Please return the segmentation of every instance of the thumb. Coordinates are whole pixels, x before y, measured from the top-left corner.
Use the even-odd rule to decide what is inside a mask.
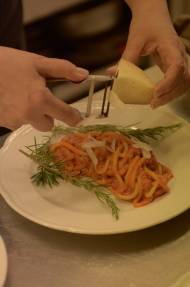
[[[47,78],[66,78],[72,81],[76,81],[76,82],[84,80],[88,75],[89,74],[87,70],[76,66],[72,63],[66,60],[61,59],[49,58],[45,57],[42,57],[38,58],[37,63],[36,62],[38,72],[44,77]]]

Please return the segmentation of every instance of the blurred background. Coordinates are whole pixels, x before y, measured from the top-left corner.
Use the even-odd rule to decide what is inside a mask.
[[[105,69],[118,61],[126,44],[131,16],[130,10],[123,0],[31,0],[23,0],[23,9],[27,50],[51,57],[65,58],[73,62],[77,65],[87,68],[93,73],[103,73]],[[56,95],[68,102],[72,102],[87,95],[87,84],[76,85],[70,84],[65,84],[52,87]],[[171,0],[167,2],[173,19],[180,14],[190,12],[190,0]],[[150,63],[149,59],[145,58],[140,62],[140,66],[143,68],[149,67]],[[101,85],[95,88],[100,89]]]
[[[24,8],[24,15],[26,42],[27,48],[30,51],[52,57],[64,58],[71,61],[79,66],[89,69],[91,73],[104,73],[106,69],[117,61],[120,57],[125,46],[131,17],[130,11],[123,0],[65,0],[58,0],[50,1],[44,0],[38,1],[23,0]],[[65,83],[65,84],[53,86],[54,94],[59,97],[70,103],[87,95],[88,87],[88,83],[77,85]],[[101,85],[96,85],[96,89],[101,89]]]

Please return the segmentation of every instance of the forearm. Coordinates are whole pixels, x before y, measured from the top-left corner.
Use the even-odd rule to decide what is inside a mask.
[[[142,12],[142,11],[147,13],[153,13],[153,11],[154,11],[160,14],[161,12],[164,17],[164,15],[168,17],[169,17],[168,9],[167,5],[167,1],[165,0],[125,0],[125,1],[129,6],[133,14],[143,13]]]
[[[166,0],[125,0],[125,1],[129,6],[132,12],[133,18],[136,22],[136,19],[141,19],[142,22],[147,21],[145,22],[149,22],[149,28],[150,30],[153,24],[154,27],[153,23],[157,23],[157,27],[161,30],[162,29],[169,31],[174,31],[174,29],[170,16]]]

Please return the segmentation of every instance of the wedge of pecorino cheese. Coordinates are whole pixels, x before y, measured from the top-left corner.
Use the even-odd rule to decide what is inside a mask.
[[[115,79],[112,91],[113,93],[113,97],[118,97],[123,103],[128,104],[150,104],[150,102],[153,96],[154,92],[154,85],[153,83],[141,69],[132,63],[127,61],[123,59],[121,59],[118,66],[118,77]]]

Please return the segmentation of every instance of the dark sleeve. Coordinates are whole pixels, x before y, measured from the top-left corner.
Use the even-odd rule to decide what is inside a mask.
[[[0,0],[0,46],[5,46],[19,49],[23,49],[25,48],[24,37],[24,32],[22,18],[22,4],[20,0]],[[10,132],[10,130],[6,128],[0,127],[0,136],[9,132]]]
[[[3,46],[11,47],[19,49],[23,49],[25,47],[24,42],[24,34],[22,14],[22,5],[21,0],[0,0],[0,45]]]

